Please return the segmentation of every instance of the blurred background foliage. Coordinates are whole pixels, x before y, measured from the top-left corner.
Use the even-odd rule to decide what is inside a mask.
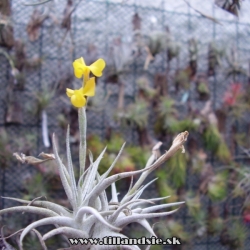
[[[69,123],[73,157],[77,172],[78,149],[77,110],[71,106],[65,94],[65,87],[76,88],[80,83],[74,78],[71,64],[73,60],[82,56],[89,65],[101,56],[108,62],[103,77],[98,80],[96,94],[88,103],[88,148],[96,158],[107,144],[107,150],[101,163],[100,174],[107,170],[125,140],[127,145],[114,170],[115,173],[143,168],[155,144],[160,140],[163,144],[160,150],[167,151],[173,138],[177,133],[188,130],[190,134],[186,148],[186,154],[177,154],[154,173],[158,179],[148,187],[145,199],[157,194],[166,198],[166,202],[185,200],[186,204],[174,215],[162,221],[155,220],[155,231],[159,237],[166,238],[174,236],[180,238],[183,244],[177,249],[247,249],[250,243],[249,226],[250,220],[249,125],[250,92],[249,69],[249,21],[245,14],[250,5],[247,1],[224,1],[217,1],[200,5],[194,1],[176,1],[170,4],[165,1],[97,1],[92,0],[78,1],[63,1],[53,0],[37,5],[32,1],[2,0],[0,4],[0,164],[0,195],[30,199],[42,196],[68,207],[57,173],[56,165],[52,162],[41,163],[34,166],[17,163],[12,155],[14,151],[35,156],[42,152],[52,153],[51,136],[55,132],[60,152],[64,152],[66,128]],[[22,214],[22,219],[8,216],[0,218],[0,225],[7,225],[4,231],[6,235],[32,220],[33,216]],[[144,236],[145,232],[131,224],[128,230],[131,236]],[[53,249],[64,246],[63,239],[57,238],[47,244]],[[27,250],[35,246],[39,241],[31,234],[29,241],[25,242]],[[121,195],[129,186],[130,180],[117,184]],[[16,203],[9,200],[0,199],[0,208],[8,207]],[[152,246],[154,250],[171,248],[160,246]]]

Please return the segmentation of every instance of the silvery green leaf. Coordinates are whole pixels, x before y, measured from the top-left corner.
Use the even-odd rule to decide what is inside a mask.
[[[59,227],[57,228],[52,230],[45,234],[44,233],[43,239],[44,241],[56,235],[61,234],[68,236],[66,237],[81,238],[88,238],[89,236],[85,231],[77,229],[75,229],[71,227]]]
[[[151,213],[151,212],[159,210],[165,208],[175,206],[180,205],[186,202],[183,201],[181,202],[177,202],[166,204],[157,205],[145,208],[142,211],[142,213]]]
[[[116,220],[114,224],[118,227],[122,227],[122,228],[127,225],[133,222],[135,222],[140,219],[148,219],[158,217],[164,216],[172,214],[178,210],[179,209],[177,209],[167,212],[155,213],[143,214],[139,214],[133,213],[132,215],[128,216],[125,217],[127,218],[119,218],[119,220]]]
[[[121,148],[118,154],[113,162],[107,171],[101,176],[101,180],[99,181],[103,181],[109,174],[112,170],[120,156],[124,148],[126,143],[124,143]]]
[[[79,222],[80,224],[83,220],[83,215],[87,213],[89,214],[89,213],[95,216],[97,220],[98,221],[99,221],[110,228],[114,230],[118,230],[119,231],[120,229],[108,223],[100,214],[97,210],[91,207],[87,207],[88,206],[84,207],[81,207],[77,213],[75,219],[75,221]]]
[[[131,199],[138,199],[146,188],[156,180],[159,178],[155,178],[144,186],[141,186],[139,190],[137,190],[139,191],[131,194],[129,194],[129,192],[125,195],[121,202],[122,205],[124,203]]]
[[[118,197],[115,183],[113,183],[111,184],[111,188],[112,200],[110,201],[114,202],[118,202]]]
[[[0,215],[2,215],[6,213],[21,212],[26,212],[33,213],[48,217],[58,216],[58,214],[54,212],[44,208],[33,207],[29,206],[15,206],[17,207],[12,207],[0,210]]]
[[[87,199],[86,200],[90,199],[91,200],[96,198],[99,194],[113,183],[121,179],[133,176],[134,175],[144,172],[150,169],[151,169],[151,165],[149,168],[146,168],[139,170],[127,172],[125,172],[113,175],[107,178],[102,182],[98,183],[97,184],[92,190],[89,194]]]
[[[68,199],[70,203],[73,208],[75,207],[75,205],[71,188],[70,187],[69,183],[65,174],[65,171],[67,171],[60,158],[57,151],[55,140],[55,136],[53,133],[53,145],[54,155],[55,155],[58,166],[58,168],[60,176],[62,183],[63,186]]]
[[[146,200],[140,199],[136,199],[138,200],[133,200],[128,202],[124,204],[119,206],[115,212],[114,212],[112,216],[110,216],[109,221],[111,223],[116,220],[118,216],[123,210],[127,208],[128,210],[128,207],[130,204],[137,203],[142,201],[147,202],[152,204],[152,202]]]
[[[109,208],[107,196],[105,190],[104,191],[100,193],[99,197],[101,202],[101,211],[107,211]],[[100,176],[98,172],[97,175],[97,181],[100,182]]]
[[[76,223],[75,223],[73,219],[65,217],[57,216],[54,217],[41,219],[30,224],[25,228],[21,234],[20,239],[20,244],[22,248],[22,242],[25,236],[33,229],[39,226],[54,224],[65,226],[73,227],[74,228]]]
[[[141,220],[137,220],[136,222],[144,227],[151,235],[152,236],[153,236],[157,237],[154,232],[152,227],[150,225],[146,219],[139,219]]]
[[[32,205],[40,207],[45,208],[52,211],[53,212],[57,213],[59,215],[72,216],[68,209],[63,207],[63,206],[56,204],[52,202],[46,201],[36,201],[32,202]],[[16,198],[8,197],[1,197],[3,198],[12,200],[17,201],[21,203],[28,204],[31,202],[26,200]]]
[[[85,180],[85,184],[83,186],[83,202],[85,198],[89,193],[92,189],[92,186],[96,178],[97,172],[98,167],[101,160],[102,159],[107,147],[106,146],[100,155],[99,155],[97,159],[93,164],[91,169]]]

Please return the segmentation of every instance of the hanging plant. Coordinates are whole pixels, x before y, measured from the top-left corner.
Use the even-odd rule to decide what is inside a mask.
[[[144,77],[141,77],[137,79],[136,83],[138,87],[138,95],[139,97],[144,99],[148,101],[151,101],[156,97],[157,93],[157,89],[155,88],[150,87],[148,78]]]
[[[155,133],[158,134],[162,134],[165,132],[166,133],[171,131],[171,128],[174,128],[176,123],[177,123],[177,111],[175,107],[175,101],[171,98],[167,96],[161,96],[160,99],[159,105],[156,107],[157,117],[154,128]]]
[[[192,172],[195,174],[198,173],[198,174],[201,173],[202,170],[206,163],[207,155],[204,151],[203,149],[199,149],[201,150],[196,150],[192,153],[190,157],[191,163]]]
[[[247,229],[242,223],[239,219],[235,218],[231,218],[231,219],[225,226],[220,236],[220,241],[223,246],[227,246],[229,250],[239,249],[243,249],[245,241],[246,241],[247,237]]]
[[[189,62],[190,76],[191,78],[195,76],[197,71],[198,52],[198,43],[196,39],[192,38],[193,39],[190,39],[188,43],[189,47]]]
[[[226,184],[227,174],[220,173],[215,175],[209,180],[207,188],[207,193],[209,197],[212,201],[217,201],[222,200],[226,197],[227,193]]]
[[[208,100],[210,96],[210,92],[208,87],[208,83],[206,78],[207,77],[203,75],[199,75],[197,76],[196,87],[196,91],[197,91],[199,95],[199,99],[205,101],[207,101]]]
[[[228,112],[230,116],[234,117],[234,119],[238,119],[242,117],[243,116],[245,112],[250,110],[250,105],[246,102],[245,101],[245,95],[242,86],[242,84],[237,82],[233,82],[228,88],[224,94],[223,99],[224,108],[226,109],[226,112]]]
[[[224,54],[224,51],[219,49],[218,48],[214,42],[210,42],[208,46],[208,76],[214,76],[217,68],[221,65],[221,60]]]
[[[190,88],[190,81],[191,73],[192,73],[190,68],[186,68],[188,69],[178,69],[175,74],[174,79],[175,89],[177,93],[180,89],[184,89],[186,90]]]
[[[124,121],[129,125],[135,125],[139,127],[140,128],[144,128],[147,126],[148,114],[149,116],[148,104],[146,101],[139,99],[138,99],[134,102],[136,103],[131,104],[127,107],[125,112],[120,112],[116,115]]]
[[[186,204],[188,208],[188,213],[192,216],[196,216],[194,215],[201,211],[201,203],[199,195],[194,196],[191,192],[187,192],[186,195],[186,199],[185,197]]]
[[[186,172],[187,160],[187,156],[183,157],[183,155],[181,154],[177,154],[173,157],[172,157],[170,161],[168,161],[168,163],[166,167],[168,170],[168,179],[172,185],[175,189],[181,188],[185,183],[186,179]]]
[[[205,130],[203,134],[204,146],[205,144],[206,149],[212,151],[213,153],[217,151],[218,148],[221,141],[221,137],[219,132],[216,126],[210,125],[205,129]]]
[[[208,211],[207,226],[207,230],[208,234],[212,235],[216,235],[220,234],[223,228],[225,222],[219,215],[219,207],[215,206],[216,205],[211,205],[210,207],[209,205]]]

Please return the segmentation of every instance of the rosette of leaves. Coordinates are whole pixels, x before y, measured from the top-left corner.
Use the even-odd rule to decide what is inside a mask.
[[[227,178],[227,174],[225,171],[224,173],[214,174],[209,176],[201,183],[200,188],[206,183],[205,189],[201,191],[205,192],[212,201],[220,201],[224,199],[226,197],[227,193],[227,187],[226,182]]]
[[[216,235],[220,234],[223,228],[225,222],[224,221],[219,215],[218,207],[214,206],[210,206],[209,208],[207,222],[207,230],[208,234],[212,235]]]
[[[199,99],[205,101],[209,99],[210,93],[207,80],[206,78],[207,77],[203,75],[199,75],[197,78],[196,85],[196,89],[199,95]]]
[[[206,220],[206,215],[207,217],[206,211],[205,211],[201,209],[195,214],[191,217],[191,225],[192,229],[194,232],[195,237],[203,237],[206,233],[207,229]]]
[[[132,55],[132,50],[129,45],[124,43],[122,37],[118,37],[113,40],[112,47],[110,48],[110,52],[109,57],[107,61],[107,76],[106,80],[107,82],[116,84],[120,82],[120,79],[121,75],[125,74],[128,69],[128,67],[131,63],[133,58]]]
[[[161,52],[166,50],[169,43],[171,39],[170,35],[168,32],[158,31],[153,31],[155,32],[150,32],[149,35],[144,35],[144,40],[146,45],[149,49],[153,57],[154,57]]]
[[[148,78],[144,77],[140,77],[136,82],[138,87],[139,95],[140,96],[146,100],[150,101],[151,100],[156,96],[157,92],[158,91],[154,88],[150,87]]]
[[[223,57],[224,53],[224,51],[219,49],[215,43],[214,42],[210,42],[209,44],[208,53],[208,74],[209,76],[213,76],[215,73],[217,67],[221,65],[221,58]]]
[[[195,150],[194,155],[193,153],[191,157],[192,169],[193,173],[200,173],[202,171],[203,167],[205,164],[207,158],[207,154],[201,149],[199,151]]]
[[[182,129],[190,131],[196,131],[198,127],[198,124],[192,119],[188,117],[182,120],[175,120],[177,121],[173,124],[174,125],[170,127],[170,132],[175,133],[176,133],[181,130],[178,129],[181,129],[182,131]]]
[[[166,198],[155,198],[146,200],[140,198],[143,192],[155,179],[142,186],[142,184],[150,173],[172,157],[175,153],[181,149],[184,154],[185,150],[183,144],[187,139],[188,133],[187,131],[180,134],[174,139],[172,145],[168,151],[159,158],[153,153],[148,160],[145,167],[140,170],[120,173],[109,176],[120,156],[125,145],[123,145],[117,156],[107,171],[101,175],[98,172],[98,168],[107,148],[105,148],[94,162],[93,154],[89,152],[89,167],[85,169],[86,165],[86,114],[85,107],[79,109],[80,146],[79,155],[80,175],[78,181],[76,181],[71,155],[70,144],[70,128],[67,129],[66,146],[67,164],[64,163],[59,155],[56,144],[55,137],[53,135],[53,146],[54,154],[62,184],[71,207],[72,208],[68,209],[62,206],[52,202],[39,200],[39,198],[29,201],[15,198],[5,197],[22,203],[28,205],[12,207],[0,210],[0,215],[13,212],[26,212],[38,214],[45,217],[29,224],[25,228],[18,231],[21,235],[19,241],[20,249],[23,250],[23,241],[26,235],[37,227],[47,225],[56,225],[56,228],[51,230],[44,235],[38,234],[39,239],[42,243],[43,249],[47,249],[44,241],[56,235],[61,234],[75,238],[102,238],[106,236],[128,238],[124,235],[120,231],[129,224],[135,222],[143,226],[152,236],[156,236],[147,219],[173,214],[176,210],[161,212],[156,212],[161,209],[170,208],[184,203],[182,202],[177,202],[159,205],[153,203]],[[136,175],[137,174],[142,174],[134,184],[132,181],[128,191],[122,199],[118,200],[115,183],[119,180]],[[105,190],[111,186],[112,190],[112,199],[110,203]],[[122,249],[139,249],[138,246],[125,245],[119,247]],[[81,246],[81,250],[88,249],[93,249],[97,246]],[[98,249],[107,249],[107,246],[98,246]],[[117,246],[109,246],[109,249],[117,249]],[[151,204],[152,205],[144,208],[141,206]],[[67,249],[75,249],[73,246]]]
[[[200,175],[200,181],[199,190],[201,194],[209,195],[207,196],[213,201],[218,201],[222,200],[226,197],[227,191],[227,181],[228,175],[227,171],[215,174],[213,168],[211,164],[205,164],[202,171]]]
[[[191,192],[187,192],[186,195],[186,199],[185,199],[189,214],[192,216],[194,216],[198,213],[199,213],[201,209],[201,205],[200,196],[198,195],[194,196]]]
[[[233,77],[233,78],[238,75],[239,75],[243,76],[248,77],[248,74],[246,70],[241,64],[238,59],[238,53],[234,48],[232,49],[231,50],[231,55],[227,54],[226,57],[228,64],[228,66],[225,73],[227,77]]]
[[[167,56],[168,62],[169,62],[173,59],[179,56],[180,50],[180,43],[179,45],[176,41],[173,40],[169,41],[169,42],[167,46]]]
[[[163,96],[165,97],[161,97],[159,104],[156,111],[157,113],[157,118],[154,129],[157,134],[159,134],[164,131],[167,133],[168,132],[172,132],[177,122],[177,111],[175,107],[175,101],[169,97],[167,96]]]
[[[220,236],[220,240],[221,244],[228,247],[228,249],[232,250],[235,249],[244,249],[244,244],[247,238],[248,234],[247,228],[244,226],[240,220],[236,218],[233,218],[228,221],[223,229],[221,234]]]
[[[169,181],[173,186],[173,187],[178,189],[178,188],[182,187],[185,183],[186,177],[187,156],[182,154],[176,154],[176,155],[172,157],[169,161],[169,164],[165,167],[168,169],[168,173],[167,177]]]
[[[174,81],[176,92],[180,90],[181,89],[188,89],[190,85],[190,81],[191,71],[188,67],[188,69],[183,69],[177,70],[175,74]]]
[[[148,107],[148,103],[144,100],[140,98],[137,98],[135,102],[127,106],[126,110],[118,113],[117,116],[124,122],[129,125],[135,125],[139,128],[142,129],[146,127],[148,122],[149,111]]]
[[[243,91],[242,85],[241,83],[233,82],[228,88],[225,92],[223,97],[223,101],[225,112],[234,119],[240,119],[244,114],[245,113],[250,110],[250,107],[248,102],[247,101],[246,97],[248,93],[247,89]]]
[[[220,133],[217,126],[210,124],[212,125],[208,125],[203,134],[203,138],[205,147],[208,151],[209,150],[217,156],[220,161],[226,162],[230,161],[231,157],[231,154],[226,143],[224,139]]]
[[[234,197],[241,197],[245,198],[245,204],[247,205],[249,201],[250,193],[250,174],[249,169],[247,166],[241,165],[240,166],[239,170],[237,170],[238,174],[237,178],[237,182],[232,193]],[[236,166],[233,167],[236,168]]]
[[[36,106],[34,107],[32,107],[32,112],[37,115],[40,115],[42,111],[46,109],[51,103],[52,100],[53,102],[54,90],[47,87],[43,87],[41,91],[37,92],[33,92],[32,95],[34,95],[36,100]]]

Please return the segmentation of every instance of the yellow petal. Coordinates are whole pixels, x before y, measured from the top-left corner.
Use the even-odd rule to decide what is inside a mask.
[[[70,97],[74,94],[74,90],[67,88],[66,89],[66,93],[68,97]]]
[[[87,68],[83,58],[82,57],[78,59],[76,59],[73,63],[74,73],[77,78],[81,78],[82,77],[84,73]]]
[[[104,60],[103,59],[99,59],[96,61],[88,67],[93,74],[98,77],[102,76],[102,72],[105,66],[106,65]]]
[[[84,66],[86,66],[85,62],[83,58],[84,57],[81,57],[77,59],[73,62],[76,62],[82,64]]]
[[[83,89],[83,94],[86,96],[94,96],[95,94],[95,78],[93,77],[89,79]]]
[[[74,95],[71,97],[71,101],[72,105],[78,108],[85,106],[86,102],[86,100],[84,96],[82,95]]]

